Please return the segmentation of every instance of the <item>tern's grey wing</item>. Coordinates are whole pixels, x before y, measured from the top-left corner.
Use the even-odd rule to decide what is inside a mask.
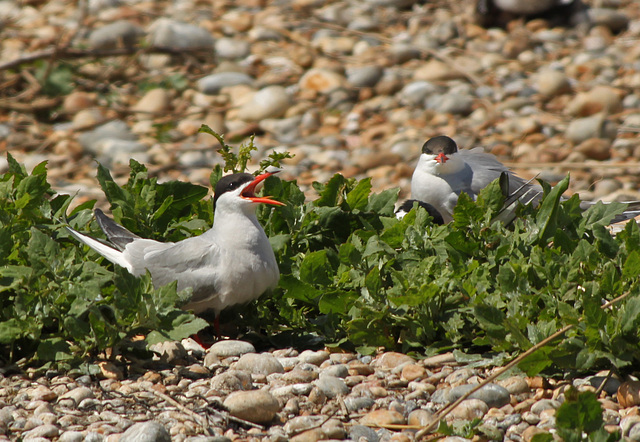
[[[217,245],[199,237],[193,237],[176,243],[161,243],[153,240],[139,239],[126,246],[124,253],[136,270],[136,274],[144,273],[145,269],[149,270],[156,285],[163,285],[178,279],[185,282],[185,286],[189,286],[188,281],[188,274],[199,274],[204,271],[216,261],[219,251]]]
[[[139,238],[140,237],[131,232],[108,217],[99,209],[95,209],[94,214],[99,225],[109,240],[118,250],[123,251],[126,245]]]
[[[508,168],[498,161],[494,155],[485,152],[477,148],[470,150],[463,150],[459,151],[465,161],[472,170],[473,176],[470,186],[470,190],[476,195],[493,181],[499,178],[502,172],[508,173],[509,177],[509,189],[510,193],[514,193],[528,182],[514,174]]]

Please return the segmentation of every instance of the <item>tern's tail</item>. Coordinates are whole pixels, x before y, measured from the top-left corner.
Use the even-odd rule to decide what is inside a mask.
[[[77,239],[88,246],[113,263],[125,268],[133,274],[133,270],[131,264],[125,260],[122,252],[95,239],[74,230],[67,226],[68,231]]]
[[[131,232],[124,227],[118,224],[108,217],[99,209],[95,209],[94,214],[99,225],[109,240],[118,250],[123,251],[127,244],[140,237]]]

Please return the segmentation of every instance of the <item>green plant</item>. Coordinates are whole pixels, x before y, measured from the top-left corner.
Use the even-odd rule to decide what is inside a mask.
[[[571,387],[565,392],[565,400],[556,412],[556,427],[557,435],[563,440],[567,442],[576,442],[586,440],[594,442],[612,442],[620,440],[621,436],[618,432],[610,433],[604,429],[603,412],[602,406],[593,392],[587,391],[579,393],[575,388]],[[555,439],[548,433],[542,433],[534,436],[531,442],[549,442]]]

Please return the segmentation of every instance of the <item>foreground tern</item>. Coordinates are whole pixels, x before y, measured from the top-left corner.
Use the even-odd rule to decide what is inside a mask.
[[[503,174],[507,175],[508,189],[503,190],[509,195],[525,195],[519,199],[524,204],[539,201],[542,196],[542,189],[539,185],[528,182],[514,174],[493,155],[485,152],[480,148],[469,150],[459,150],[454,140],[446,136],[438,136],[428,140],[423,146],[421,154],[412,177],[411,188],[412,198],[432,205],[442,216],[445,222],[449,222],[453,219],[452,214],[460,193],[465,192],[475,200],[482,189],[498,178]],[[626,202],[631,209],[616,217],[612,222],[620,222],[636,216],[640,214],[640,201]],[[595,203],[586,201],[581,203],[581,207],[585,210]]]
[[[229,306],[246,303],[257,298],[266,291],[275,287],[279,279],[279,269],[270,243],[256,216],[257,204],[285,205],[267,196],[259,197],[255,195],[255,187],[274,172],[267,172],[256,177],[247,173],[238,173],[222,177],[216,185],[214,200],[214,221],[211,229],[199,236],[193,237],[174,243],[141,238],[109,218],[99,209],[95,210],[96,220],[110,241],[109,245],[69,228],[73,236],[115,264],[123,267],[137,277],[149,270],[156,288],[177,280],[177,290],[192,288],[192,298],[183,308],[199,314],[212,310],[218,319],[219,312]]]

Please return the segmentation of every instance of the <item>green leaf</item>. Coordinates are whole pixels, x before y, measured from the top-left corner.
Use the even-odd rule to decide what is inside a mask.
[[[538,240],[540,244],[546,243],[550,237],[552,237],[558,223],[558,209],[562,195],[568,188],[569,182],[569,176],[567,176],[548,192],[543,198],[536,216],[536,225],[538,233]]]
[[[327,254],[327,250],[319,250],[319,251],[308,253],[300,265],[300,279],[304,282],[325,286],[331,284],[332,280],[330,272],[332,268]]]
[[[588,433],[592,433],[601,428],[603,424],[602,407],[595,394],[589,391],[578,393],[577,400],[572,400],[568,397],[562,405],[556,410],[556,421],[559,428],[570,429],[574,429]]]
[[[38,346],[36,354],[40,360],[47,361],[64,361],[73,359],[73,352],[69,343],[62,338],[56,337],[42,340]]]
[[[352,210],[365,210],[368,204],[368,198],[371,191],[371,180],[369,177],[358,182],[355,188],[347,193],[347,197],[346,199],[347,203]]]
[[[24,323],[23,325],[18,319],[12,318],[0,323],[0,344],[10,344],[19,338],[23,336]]]

